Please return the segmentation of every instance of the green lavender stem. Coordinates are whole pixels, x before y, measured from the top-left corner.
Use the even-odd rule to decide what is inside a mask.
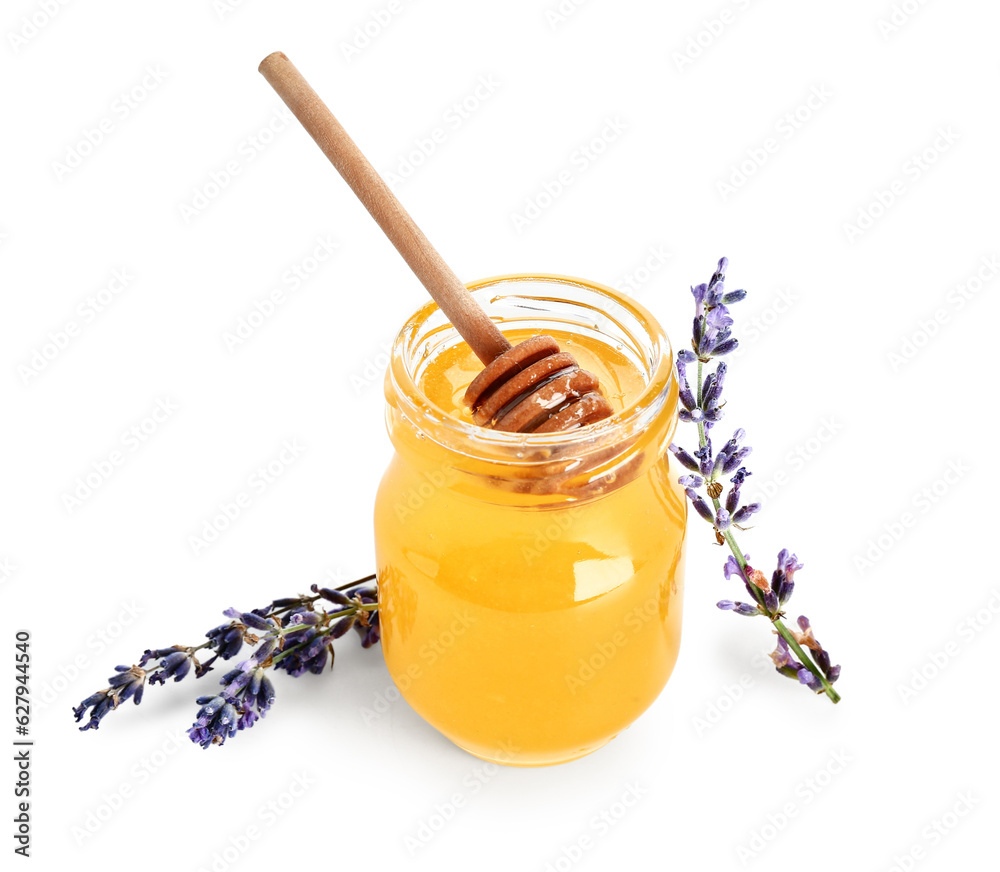
[[[798,643],[791,632],[785,625],[779,616],[769,616],[777,633],[783,638],[802,664],[820,681],[824,693],[835,703],[839,702],[841,697],[814,663],[812,659]],[[740,568],[745,578],[748,578],[746,570],[748,563],[730,528],[722,534]],[[703,362],[700,358],[697,365],[697,405],[702,406],[703,396]],[[708,442],[704,424],[700,421],[697,425],[699,440],[699,447],[704,448]],[[717,514],[721,507],[720,499],[709,494]],[[763,605],[763,598],[759,596],[758,601]]]

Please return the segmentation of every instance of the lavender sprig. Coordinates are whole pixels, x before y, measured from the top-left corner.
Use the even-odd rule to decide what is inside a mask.
[[[692,350],[682,349],[677,356],[681,421],[697,424],[700,447],[691,454],[673,443],[669,448],[681,465],[691,472],[678,478],[696,513],[715,528],[716,541],[732,550],[723,568],[726,579],[739,578],[750,597],[750,602],[719,600],[717,607],[746,617],[767,616],[778,636],[777,646],[771,657],[777,671],[838,702],[841,696],[832,686],[840,675],[840,666],[832,665],[829,654],[817,641],[807,617],[798,617],[798,631],[786,628],[783,609],[794,588],[794,574],[803,567],[795,555],[783,548],[769,582],[765,574],[748,563],[749,557],[736,542],[734,530],[741,530],[761,508],[759,503],[742,504],[740,490],[750,473],[742,464],[752,449],[744,445],[745,431],[740,429],[715,453],[708,433],[723,418],[721,395],[728,370],[726,362],[719,360],[714,370],[705,375],[704,366],[736,349],[738,344],[731,331],[733,320],[727,307],[747,297],[744,290],[725,292],[724,283],[728,259],[722,258],[708,283],[692,287],[696,310],[692,334]],[[688,366],[698,365],[694,387],[689,380]],[[725,487],[721,479],[729,475],[730,488],[722,500]]]
[[[117,666],[107,688],[89,696],[73,709],[77,723],[90,714],[81,731],[98,728],[104,717],[130,698],[139,705],[145,686],[181,681],[190,674],[200,679],[210,671],[217,659],[233,660],[247,645],[254,649],[251,655],[221,677],[219,692],[197,697],[199,709],[188,736],[204,748],[222,744],[239,731],[250,728],[269,711],[276,695],[267,669],[281,669],[296,677],[307,672],[321,674],[328,661],[332,668],[334,656],[333,642],[353,627],[360,636],[362,647],[369,648],[381,639],[376,587],[366,585],[375,579],[374,574],[334,589],[311,586],[313,594],[275,600],[264,608],[245,612],[230,608],[223,613],[231,620],[205,633],[208,640],[196,646],[175,646],[145,650],[136,666]],[[204,650],[212,653],[203,663],[197,656]]]

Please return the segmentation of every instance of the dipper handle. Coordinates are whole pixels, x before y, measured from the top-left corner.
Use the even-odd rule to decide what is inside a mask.
[[[445,262],[322,100],[284,53],[275,51],[261,62],[259,70],[343,177],[441,309],[483,363],[488,364],[512,347],[469,293],[465,286]]]

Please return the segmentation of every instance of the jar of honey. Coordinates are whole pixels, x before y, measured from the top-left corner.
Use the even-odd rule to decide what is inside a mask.
[[[634,721],[657,697],[674,669],[680,638],[686,503],[667,449],[676,426],[678,389],[668,339],[649,312],[623,294],[593,282],[556,275],[534,274],[496,277],[472,283],[468,288],[513,345],[537,333],[549,334],[587,370],[597,375],[614,415],[584,429],[542,434],[497,432],[474,424],[461,397],[483,365],[433,303],[424,306],[405,324],[394,344],[386,377],[387,425],[395,453],[378,488],[375,511],[375,539],[384,657],[400,693],[417,712],[458,746],[481,758],[510,765],[533,766],[565,762],[595,751]]]

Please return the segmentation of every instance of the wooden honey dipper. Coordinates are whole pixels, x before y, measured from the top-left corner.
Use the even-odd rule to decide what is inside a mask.
[[[597,376],[580,368],[572,355],[561,351],[552,336],[537,335],[512,347],[441,257],[322,100],[284,53],[275,51],[260,63],[260,72],[331,161],[465,341],[486,366],[466,390],[465,399],[477,424],[501,431],[547,433],[579,428],[611,416],[613,408],[600,391]]]

